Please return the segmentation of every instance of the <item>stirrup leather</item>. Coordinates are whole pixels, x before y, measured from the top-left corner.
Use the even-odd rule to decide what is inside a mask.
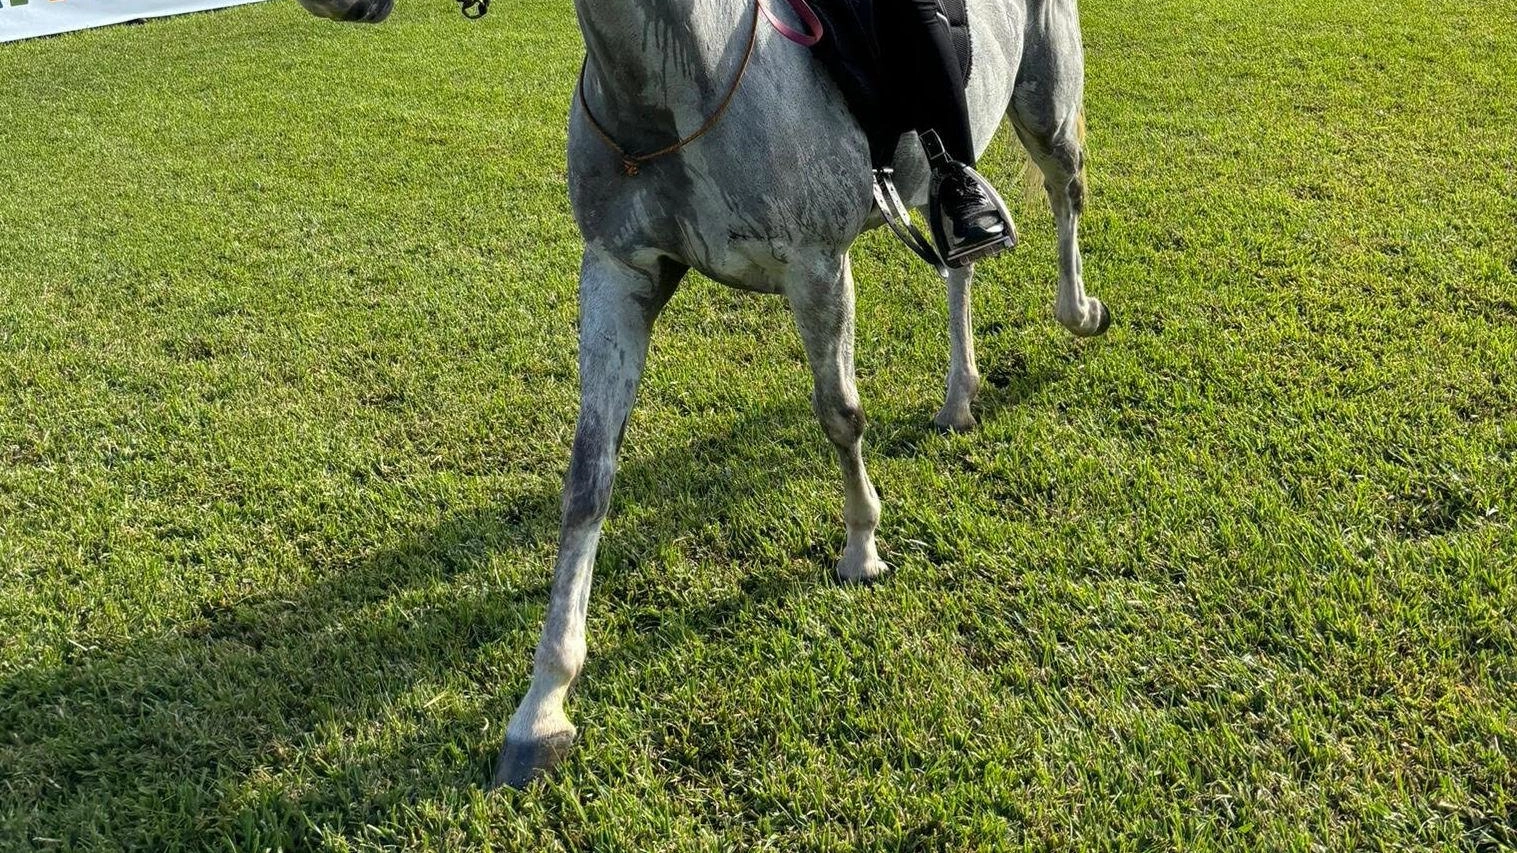
[[[949,267],[933,244],[922,232],[911,218],[909,210],[901,199],[893,179],[893,169],[886,167],[874,171],[874,196],[876,205],[885,221],[901,242],[945,279],[950,275]]]

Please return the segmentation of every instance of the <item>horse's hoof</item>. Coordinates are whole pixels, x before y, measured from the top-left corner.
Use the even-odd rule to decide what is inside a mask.
[[[839,579],[845,583],[867,584],[880,579],[888,572],[889,566],[875,554],[867,558],[855,559],[846,554],[835,570]]]
[[[1105,334],[1108,330],[1112,321],[1112,314],[1103,302],[1098,303],[1099,309],[1099,316],[1095,332],[1094,331],[1093,336],[1100,336]]]
[[[977,426],[977,421],[973,415],[967,411],[955,414],[945,409],[936,414],[933,419],[933,424],[940,432],[949,433],[962,433],[974,430]]]
[[[1093,304],[1094,311],[1088,309],[1074,314],[1058,313],[1058,319],[1071,333],[1079,337],[1097,337],[1103,335],[1110,327],[1112,320],[1111,313],[1104,303],[1092,297],[1089,302]]]
[[[571,730],[528,741],[517,742],[508,737],[497,759],[491,789],[507,786],[519,790],[561,762],[568,754],[575,740],[575,732]]]

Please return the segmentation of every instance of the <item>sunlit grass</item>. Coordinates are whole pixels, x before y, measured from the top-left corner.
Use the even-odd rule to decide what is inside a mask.
[[[1084,230],[1089,283],[1118,316],[1107,339],[1078,343],[1052,321],[1053,244],[1047,211],[1022,205],[1023,248],[983,269],[975,298],[985,390],[976,433],[945,438],[929,429],[946,366],[946,307],[932,276],[877,233],[858,246],[860,376],[890,580],[858,590],[829,579],[843,540],[836,464],[807,406],[808,374],[783,304],[692,279],[661,322],[597,570],[587,671],[570,706],[583,736],[576,756],[550,782],[521,793],[479,790],[528,671],[546,592],[575,403],[574,294],[579,243],[564,199],[563,118],[581,51],[569,4],[516,0],[469,25],[446,2],[413,0],[377,29],[325,25],[285,2],[0,47],[0,849],[869,849],[1498,850],[1517,844],[1517,534],[1517,31],[1512,4],[1086,3],[1093,199]],[[994,178],[1012,187],[1020,159],[1003,141],[988,160]]]

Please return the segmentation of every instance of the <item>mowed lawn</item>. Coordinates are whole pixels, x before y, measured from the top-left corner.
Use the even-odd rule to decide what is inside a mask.
[[[522,793],[482,791],[506,719],[524,690],[546,596],[575,407],[576,233],[565,202],[564,116],[582,49],[566,0],[502,0],[482,23],[465,23],[448,0],[408,0],[383,27],[353,29],[311,19],[290,1],[0,47],[0,850],[153,850],[1511,850],[1517,839],[1517,7],[1510,0],[1412,4],[1159,0],[1085,3],[1092,196],[1084,231],[1088,283],[1118,318],[1106,339],[1077,342],[1053,321],[1053,237],[1046,204],[1018,202],[1024,246],[983,268],[975,298],[984,388],[977,433],[944,437],[930,429],[947,359],[945,298],[931,274],[879,233],[858,245],[860,386],[871,424],[865,455],[882,494],[888,581],[853,589],[830,578],[843,541],[839,473],[808,405],[809,375],[783,302],[691,279],[661,321],[597,568],[587,670],[570,703],[582,741],[560,773]],[[1021,154],[1003,137],[987,168],[1015,198]]]

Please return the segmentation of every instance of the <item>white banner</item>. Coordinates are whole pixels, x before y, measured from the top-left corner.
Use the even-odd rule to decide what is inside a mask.
[[[260,0],[0,0],[0,42],[11,41],[143,19],[245,4]]]

